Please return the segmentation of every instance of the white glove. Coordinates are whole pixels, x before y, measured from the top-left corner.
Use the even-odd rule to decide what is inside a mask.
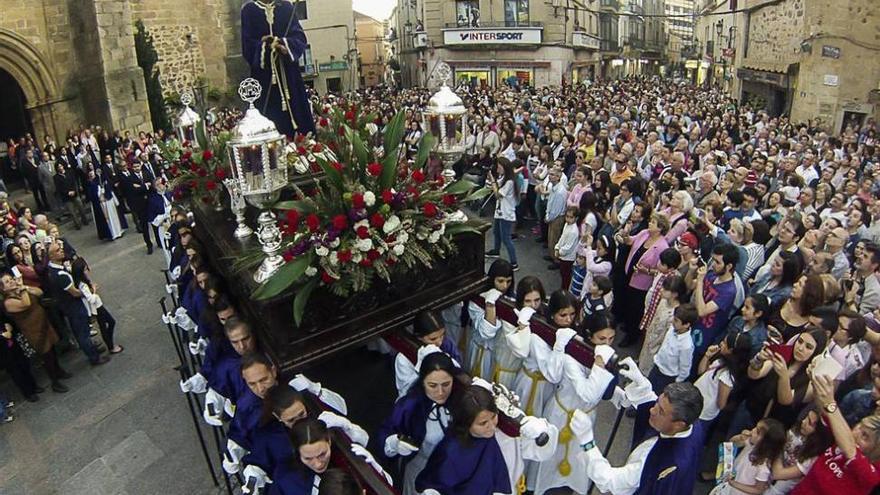
[[[418,451],[419,448],[408,443],[401,441],[397,435],[389,435],[386,439],[384,447],[385,454],[390,457],[397,455],[404,457],[409,456]]]
[[[638,366],[631,356],[619,361],[620,369],[619,374],[628,379],[635,384],[651,388],[650,382],[641,372]]]
[[[344,429],[348,427],[351,423],[348,419],[328,411],[324,411],[319,415],[318,420],[324,423],[328,429],[333,427]]]
[[[493,288],[481,294],[485,301],[486,305],[495,305],[498,299],[502,294],[501,292],[494,288]]]
[[[612,398],[611,397],[610,401],[615,408],[620,409],[625,409],[633,406],[623,389],[619,387],[615,387]]]
[[[176,321],[176,316],[170,312],[167,313],[162,315],[162,319],[163,323],[168,324],[176,324],[177,320]]]
[[[180,384],[181,390],[185,393],[191,392],[199,394],[207,392],[207,381],[204,376],[199,373],[197,373],[185,381],[181,381]]]
[[[417,360],[415,366],[416,373],[417,375],[421,367],[423,360],[428,356],[434,353],[438,353],[443,352],[439,347],[433,344],[429,344],[423,346],[418,349],[417,356]]]
[[[628,357],[620,362],[620,375],[631,380],[631,383],[627,384],[624,390],[627,399],[631,405],[635,406],[657,397],[653,394],[653,388],[649,380],[642,374],[632,358]]]
[[[232,461],[238,463],[239,463],[244,456],[248,454],[248,451],[231,439],[227,439],[227,450]]]
[[[473,385],[479,386],[485,389],[494,395],[492,384],[485,380],[479,377],[473,377],[471,383]]]
[[[593,427],[594,429],[593,421],[590,415],[581,410],[576,410],[570,423],[570,428],[577,438],[580,445],[583,445],[593,441],[594,437]]]
[[[173,280],[177,280],[179,277],[181,272],[181,268],[180,266],[176,266],[170,273],[170,275]]]
[[[616,353],[616,352],[611,346],[607,345],[599,345],[594,348],[594,354],[602,358],[606,365]]]
[[[536,312],[535,308],[528,307],[524,307],[516,312],[518,316],[518,323],[523,326],[528,325],[532,317]]]
[[[561,328],[556,331],[556,339],[553,348],[554,351],[559,352],[564,352],[566,347],[573,337],[577,335],[576,331],[570,328]]]
[[[176,288],[176,284],[166,284],[166,292],[170,295],[174,295]]]
[[[393,486],[393,480],[376,461],[372,454],[362,446],[357,444],[352,444],[351,449],[352,453],[361,458],[375,470],[379,474],[383,476],[389,485]]]
[[[318,420],[323,422],[329,428],[341,428],[349,437],[353,443],[365,445],[369,442],[369,434],[359,426],[352,423],[349,419],[329,411],[324,411],[319,415]]]
[[[230,418],[235,416],[235,406],[231,401],[230,399],[224,399],[223,408],[223,409]]]
[[[520,422],[520,436],[533,440],[538,438],[541,434],[549,432],[549,427],[546,419],[539,418],[531,416],[527,416]]]
[[[187,314],[185,309],[181,307],[182,308],[178,308],[175,314],[176,318],[175,320],[177,325],[184,330],[192,330],[196,325],[192,320]]]
[[[188,345],[190,353],[194,356],[196,355],[203,354],[207,346],[207,342],[204,338],[200,338],[195,342],[189,342]]]
[[[267,483],[271,483],[271,480],[263,469],[253,465],[249,465],[244,468],[242,474],[245,480],[242,489],[243,493],[251,493],[249,485],[251,479],[255,480],[253,484],[254,489],[259,490],[263,488]]]
[[[308,379],[302,374],[298,374],[289,382],[289,386],[300,392],[305,390],[314,395],[319,395],[321,391],[321,385]]]
[[[227,473],[231,475],[238,473],[240,469],[240,463],[233,461],[229,460],[228,456],[224,455],[222,460],[222,464],[223,470]]]
[[[421,492],[420,495],[442,495],[441,493],[433,489],[428,489],[426,490]]]
[[[212,426],[222,426],[222,421],[221,417],[224,406],[225,398],[214,390],[210,388],[207,391],[205,398],[205,404],[203,414],[206,423]],[[211,414],[209,410],[209,404],[213,405],[214,411],[215,414]]]

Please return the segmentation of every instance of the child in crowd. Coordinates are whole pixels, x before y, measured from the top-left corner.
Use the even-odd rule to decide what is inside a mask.
[[[601,312],[607,312],[611,306],[605,301],[612,288],[612,282],[610,278],[603,275],[593,277],[593,281],[588,291],[583,299],[583,317],[585,318]]]
[[[765,322],[765,318],[771,313],[769,298],[763,294],[755,294],[748,297],[745,301],[740,315],[732,319],[727,329],[727,334],[742,333],[748,337],[750,344],[750,348],[749,359],[753,358],[761,349],[768,336],[768,329]]]
[[[751,430],[745,430],[741,433],[731,438],[731,442],[742,449],[737,456],[734,465],[734,477],[714,488],[710,495],[722,495],[761,494],[769,485],[772,463],[782,452],[785,445],[786,437],[785,427],[778,421],[771,418],[765,418],[758,422],[757,426]]]
[[[703,408],[699,420],[705,423],[701,431],[708,432],[711,425],[728,403],[733,389],[737,382],[746,378],[747,368],[749,363],[750,341],[746,335],[739,333],[730,333],[717,345],[710,346],[698,366],[699,377],[694,384],[700,391],[703,397]]]
[[[674,311],[687,301],[687,287],[683,277],[674,271],[671,276],[665,278],[660,289],[661,298],[648,325],[644,331],[645,339],[638,360],[640,369],[644,375],[648,375],[653,365],[653,358],[659,350],[667,331],[672,323]]]
[[[763,494],[767,495],[786,495],[795,487],[810,469],[819,455],[833,444],[834,439],[831,430],[822,419],[817,406],[810,406],[803,410],[794,426],[788,431],[785,445],[782,454],[773,461],[771,470],[773,483]]]
[[[586,265],[586,250],[582,245],[578,250],[572,270],[572,276],[569,291],[577,298],[581,300],[586,293],[584,290],[584,283],[588,273]]]
[[[649,380],[655,393],[659,395],[669,383],[685,381],[690,375],[694,349],[693,340],[691,334],[691,327],[698,319],[697,309],[691,304],[685,304],[676,308],[674,312],[673,324],[668,330],[658,352],[654,357],[654,366],[649,375]]]
[[[579,229],[577,224],[578,214],[578,207],[574,206],[568,206],[565,211],[565,223],[563,227],[558,241],[555,246],[554,257],[559,262],[561,282],[561,289],[567,289],[571,286],[572,273],[572,269],[578,249]]]

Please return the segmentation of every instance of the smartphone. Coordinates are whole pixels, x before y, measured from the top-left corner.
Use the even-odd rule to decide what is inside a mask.
[[[794,345],[778,344],[769,344],[768,349],[773,352],[782,356],[786,363],[790,363],[793,358]]]
[[[22,278],[22,275],[20,271],[17,266],[13,266],[11,269],[12,275],[13,273],[14,278],[18,279]]]

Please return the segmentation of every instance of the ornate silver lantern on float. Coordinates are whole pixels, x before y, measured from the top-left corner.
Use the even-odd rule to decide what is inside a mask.
[[[436,69],[436,73],[442,84],[439,90],[431,97],[423,114],[423,125],[426,133],[432,134],[436,140],[435,146],[432,150],[442,161],[444,165],[443,176],[448,185],[456,178],[452,167],[463,155],[465,151],[465,138],[467,130],[467,114],[463,101],[448,85],[452,77],[452,69],[444,62],[440,62]]]
[[[188,88],[180,94],[180,101],[184,107],[176,119],[175,126],[182,142],[187,141],[193,149],[198,149],[200,146],[197,139],[196,128],[201,121],[201,116],[190,107],[194,101],[195,97],[192,89]]]
[[[240,186],[240,192],[250,204],[262,210],[258,218],[257,236],[265,256],[264,260],[254,276],[255,282],[262,283],[274,274],[284,263],[283,257],[279,254],[282,236],[274,214],[269,208],[278,200],[281,191],[287,184],[287,165],[281,157],[287,138],[279,133],[274,123],[259,112],[253,104],[260,96],[262,89],[258,81],[252,78],[243,80],[239,87],[239,94],[242,100],[249,103],[249,107],[241,121],[235,127],[232,138],[227,145],[233,178]]]

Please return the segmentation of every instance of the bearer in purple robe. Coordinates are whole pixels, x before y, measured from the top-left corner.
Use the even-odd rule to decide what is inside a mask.
[[[581,456],[586,456],[587,475],[601,492],[616,495],[674,495],[692,493],[700,464],[703,437],[698,419],[703,407],[702,395],[693,384],[686,382],[669,384],[658,398],[651,390],[651,384],[641,373],[630,357],[621,362],[621,375],[633,381],[626,387],[625,398],[617,404],[650,407],[649,432],[630,454],[625,465],[621,467],[612,467],[594,443],[593,422],[589,415],[579,410],[573,416],[571,427],[581,446]]]
[[[256,0],[245,4],[241,9],[242,31],[242,53],[250,67],[252,77],[258,80],[262,88],[262,94],[255,104],[258,110],[275,123],[278,131],[290,137],[296,133],[304,135],[315,130],[309,102],[298,61],[308,46],[305,34],[297,18],[294,2],[279,0]]]
[[[222,426],[222,415],[224,410],[232,411],[231,405],[237,401],[247,387],[242,377],[241,370],[241,356],[254,352],[256,348],[256,340],[252,333],[248,324],[237,317],[230,317],[223,326],[227,339],[235,353],[220,355],[213,366],[210,376],[206,376],[208,389],[205,399],[205,405],[204,418],[207,423],[214,426]]]
[[[431,455],[426,466],[416,479],[415,488],[424,495],[487,495],[512,493],[508,468],[500,446],[495,437],[498,420],[498,411],[492,393],[478,385],[470,385],[452,410],[453,422],[450,430]]]

